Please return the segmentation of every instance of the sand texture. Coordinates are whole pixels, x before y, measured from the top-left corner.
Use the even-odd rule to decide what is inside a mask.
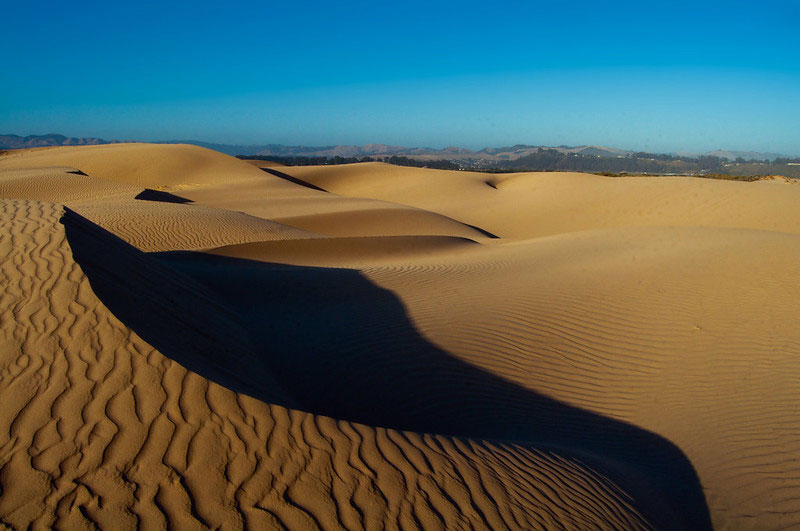
[[[613,178],[571,173],[487,174],[395,167],[377,163],[312,167],[254,164],[194,146],[118,144],[10,151],[0,161],[0,526],[44,528],[471,529],[776,529],[800,526],[800,327],[796,324],[800,295],[800,189],[793,181],[731,182],[689,178]]]

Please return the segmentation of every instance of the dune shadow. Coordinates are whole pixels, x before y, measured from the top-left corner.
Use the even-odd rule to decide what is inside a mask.
[[[659,528],[710,529],[710,518],[697,474],[683,452],[668,440],[640,428],[556,401],[464,362],[426,340],[416,330],[399,298],[354,270],[281,265],[192,252],[143,253],[69,210],[61,218],[74,256],[101,302],[122,322],[160,352],[211,381],[266,402],[369,425],[469,438],[511,442],[581,460],[607,476],[635,497],[634,503],[643,516]]]
[[[193,203],[193,201],[189,199],[166,192],[162,191],[145,188],[143,191],[136,195],[134,199],[140,200],[160,202],[179,204]]]
[[[488,231],[477,226],[465,223],[463,224],[467,226],[487,237],[491,239],[499,239],[500,237]]]
[[[168,267],[66,208],[61,220],[74,258],[86,276],[95,294],[120,321],[163,354],[188,369],[231,390],[290,407],[299,407],[289,394],[273,377],[267,366],[252,362],[258,351],[246,331],[239,323],[238,313],[217,302],[204,286]]]
[[[464,362],[426,340],[416,330],[399,298],[354,270],[282,265],[190,252],[169,252],[150,255],[208,287],[217,297],[240,316],[240,322],[255,342],[260,360],[297,403],[309,412],[381,427],[470,438],[515,442],[553,450],[579,459],[604,472],[637,496],[638,508],[657,526],[670,528],[711,529],[710,518],[698,476],[682,451],[668,440],[646,430],[556,401]]]
[[[325,189],[313,184],[272,168],[260,168],[261,170],[280,178],[298,185],[319,191],[330,193],[329,191]],[[457,222],[462,224],[480,233],[484,236],[493,239],[498,239],[500,237],[480,227],[466,223],[450,218]]]
[[[259,168],[263,171],[271,174],[275,176],[298,185],[311,189],[324,192],[328,192],[328,191],[318,186],[285,173],[271,168]]]

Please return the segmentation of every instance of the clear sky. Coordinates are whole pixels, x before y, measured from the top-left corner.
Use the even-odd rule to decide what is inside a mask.
[[[556,145],[598,144],[648,151],[704,151],[718,148],[767,151],[800,155],[800,0],[763,0],[759,2],[531,2],[514,1],[294,2],[178,2],[142,0],[135,2],[1,2],[0,43],[4,51],[0,73],[0,133],[39,134],[54,132],[68,135],[140,140],[189,139],[228,143],[272,143],[318,145],[378,143],[436,147],[452,145],[474,148],[517,144]]]

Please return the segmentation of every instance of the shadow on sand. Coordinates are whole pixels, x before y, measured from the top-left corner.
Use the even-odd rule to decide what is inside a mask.
[[[163,191],[146,188],[144,190],[135,196],[135,199],[140,200],[171,203],[180,204],[192,203],[192,200]]]
[[[313,184],[272,168],[259,168],[263,171],[295,184],[315,190],[330,193],[329,191],[325,189]],[[493,239],[498,239],[498,236],[480,227],[462,222],[458,222],[480,233],[484,236]]]
[[[651,520],[665,527],[710,529],[710,520],[699,480],[687,457],[669,441],[651,432],[555,401],[461,361],[423,338],[414,328],[401,301],[393,293],[377,286],[355,270],[291,266],[187,252],[158,253],[158,259],[204,284],[239,312],[244,327],[249,330],[272,374],[305,409],[315,413],[376,426],[465,437],[530,443],[540,449],[551,448],[591,463],[647,502]]]
[[[358,271],[272,264],[191,252],[173,252],[145,255],[119,241],[148,262],[156,262],[164,276],[124,291],[115,287],[102,262],[103,250],[65,222],[72,251],[102,302],[123,322],[161,352],[203,376],[259,399],[345,420],[396,429],[516,443],[576,458],[599,470],[635,496],[636,507],[658,528],[710,529],[710,518],[698,477],[686,456],[671,442],[646,430],[561,403],[467,364],[427,341],[414,328],[400,299],[374,284]],[[172,280],[187,276],[190,286],[204,285],[215,305],[226,307],[225,313],[238,323],[228,332],[223,325],[209,331],[204,324],[217,321],[214,308]],[[188,337],[193,334],[224,335],[213,342],[220,351],[199,356],[174,337]],[[159,323],[165,313],[156,301],[166,301],[191,316],[183,323]],[[236,342],[224,334],[243,332],[254,346],[243,359]],[[131,279],[127,271],[120,271],[117,282]],[[114,267],[142,267],[132,260]],[[286,392],[275,393],[276,380]],[[152,297],[151,289],[159,289],[159,297]]]
[[[265,364],[252,362],[260,355],[248,332],[240,325],[238,313],[219,303],[213,293],[202,285],[168,267],[67,208],[61,219],[74,258],[85,274],[95,294],[118,319],[166,356],[187,368],[234,391],[250,395],[268,402],[286,404],[288,408],[300,406],[272,376]]]
[[[297,185],[309,188],[315,190],[325,192],[329,191],[318,186],[285,173],[271,168],[259,168],[263,171],[290,182]]]

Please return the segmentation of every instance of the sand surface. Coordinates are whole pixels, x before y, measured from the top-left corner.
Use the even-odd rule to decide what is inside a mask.
[[[243,161],[195,146],[116,144],[22,150],[0,156],[0,523],[15,528],[179,528],[514,529],[661,528],[778,529],[800,525],[800,282],[800,186],[787,181],[733,182],[688,178],[613,178],[571,173],[485,174],[396,167],[377,163],[291,168]]]

